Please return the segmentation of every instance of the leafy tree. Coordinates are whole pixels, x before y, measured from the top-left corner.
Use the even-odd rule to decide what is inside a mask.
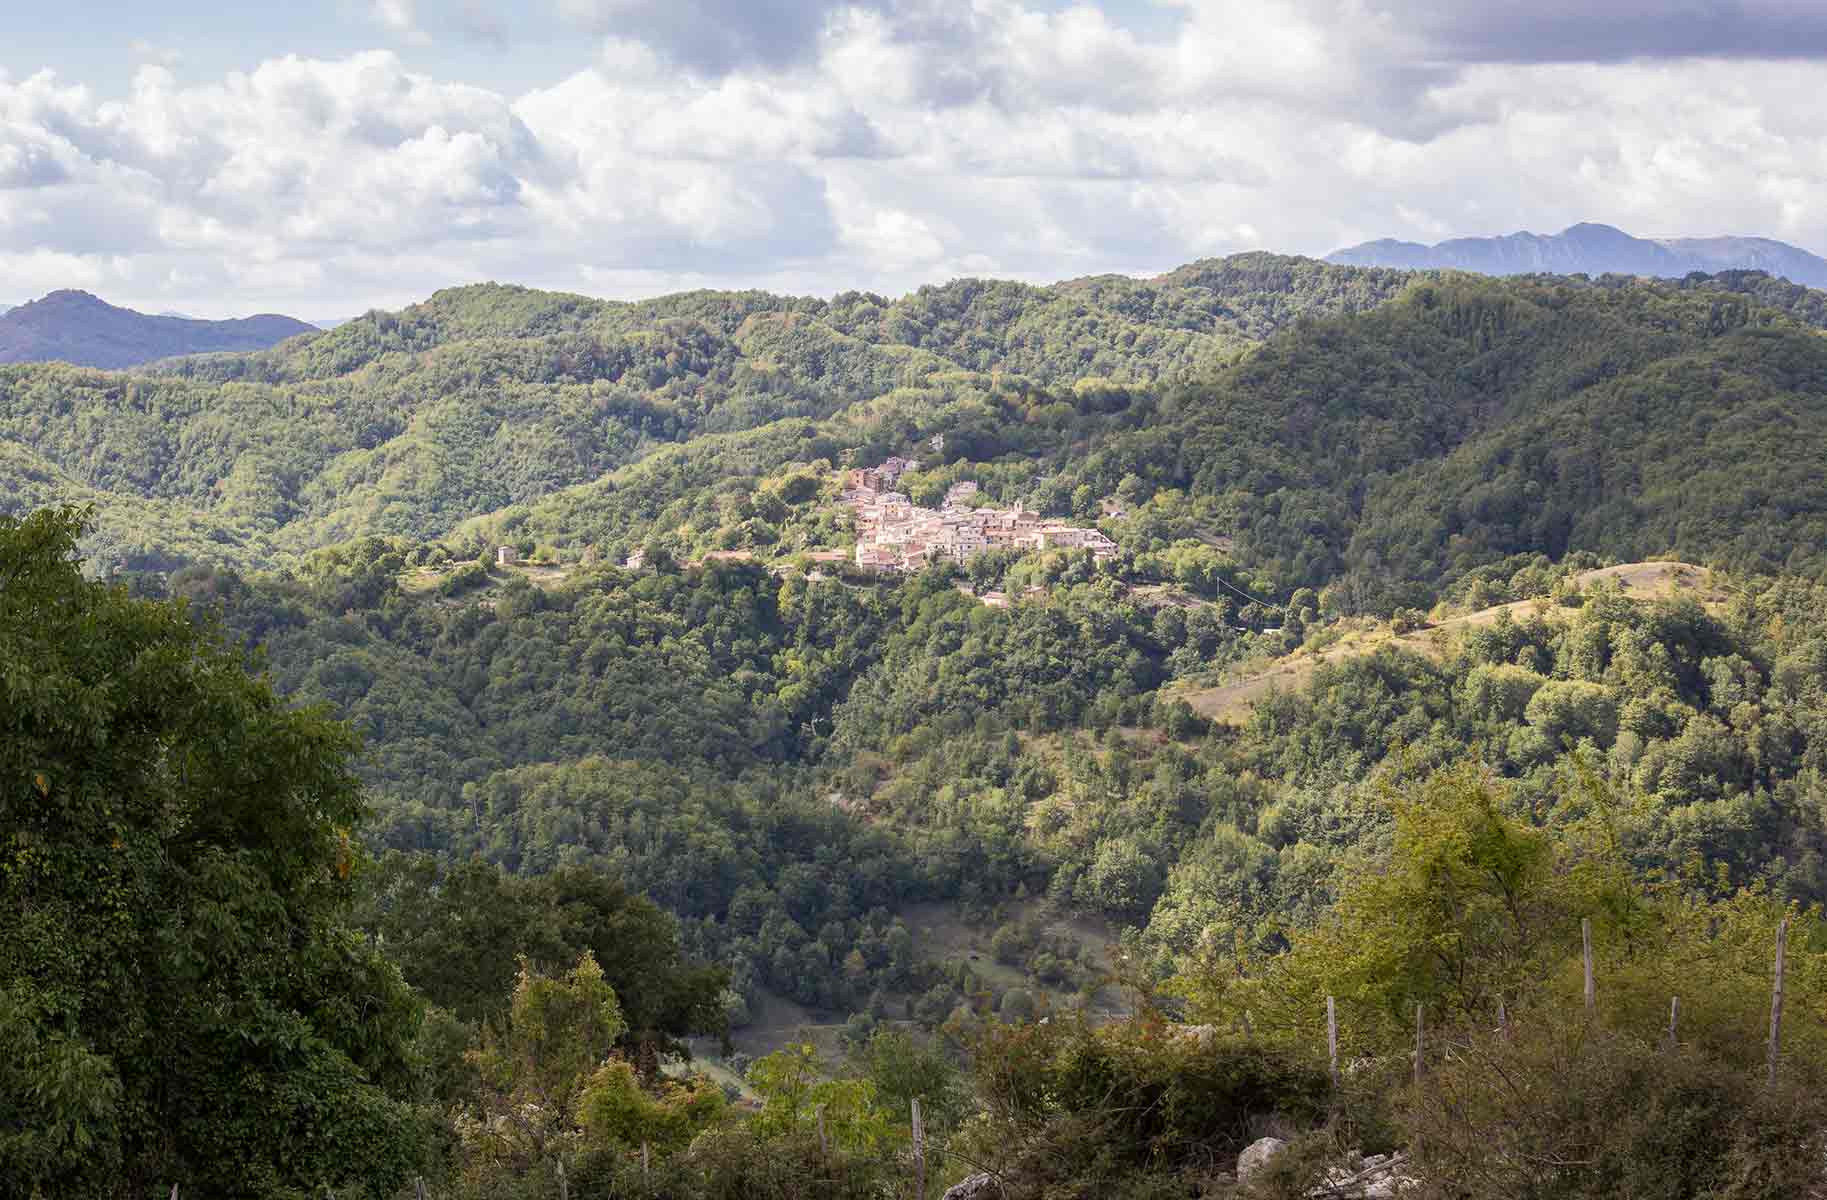
[[[485,1025],[480,1044],[469,1056],[479,1080],[475,1108],[460,1115],[454,1124],[462,1149],[463,1170],[471,1186],[488,1187],[491,1181],[522,1176],[606,1150],[650,1143],[664,1152],[683,1146],[695,1131],[713,1122],[722,1109],[722,1093],[706,1079],[657,1085],[657,1094],[648,1093],[628,1060],[614,1056],[615,1045],[628,1028],[616,996],[590,952],[586,952],[562,978],[544,975],[523,964],[503,1021]]]
[[[1636,904],[1620,862],[1576,838],[1558,839],[1510,812],[1502,789],[1474,767],[1439,773],[1393,801],[1395,812],[1394,842],[1388,859],[1365,861],[1345,877],[1338,902],[1318,924],[1297,936],[1292,951],[1243,968],[1246,979],[1221,967],[1189,977],[1184,985],[1206,1017],[1229,1022],[1247,1007],[1266,1031],[1299,1039],[1332,995],[1341,1007],[1346,1040],[1358,1053],[1402,1045],[1412,1027],[1417,1003],[1432,1011],[1436,1023],[1494,1020],[1500,1002],[1515,1006],[1520,996],[1578,943],[1582,915],[1613,925],[1636,919]]]
[[[762,1110],[751,1119],[751,1129],[762,1138],[785,1138],[813,1130],[822,1109],[827,1135],[839,1148],[877,1153],[904,1138],[893,1116],[881,1109],[876,1083],[870,1079],[831,1079],[812,1044],[794,1043],[755,1061],[748,1070],[748,1080],[763,1100]]]
[[[674,918],[612,880],[584,867],[568,867],[531,879],[515,878],[478,859],[443,868],[430,856],[393,855],[374,872],[362,915],[411,983],[434,1002],[473,1022],[500,1016],[511,982],[528,970],[558,970],[586,953],[617,996],[620,1044],[629,1051],[672,1052],[686,1036],[725,1032],[723,994],[728,982],[727,970],[690,962],[682,955]]]
[[[923,1045],[902,1029],[879,1029],[854,1056],[855,1067],[874,1085],[878,1104],[890,1114],[910,1113],[910,1102],[917,1099],[921,1102],[924,1123],[940,1133],[955,1128],[971,1110],[961,1074],[940,1046],[930,1042]]]
[[[534,1108],[556,1123],[572,1118],[583,1083],[608,1056],[626,1027],[618,1000],[593,958],[587,951],[564,978],[540,975],[523,963],[502,1028],[485,1027],[483,1045],[472,1056],[479,1073],[504,1112]]]
[[[73,560],[84,515],[47,509],[22,520],[0,517],[0,902],[0,1018],[7,1117],[0,1129],[0,1174],[24,1194],[142,1195],[171,1185],[208,1194],[295,1196],[332,1184],[388,1194],[408,1175],[422,1143],[410,1049],[420,1009],[395,970],[345,924],[359,863],[355,835],[366,809],[350,765],[351,735],[319,712],[289,710],[212,631],[192,624],[181,605],[130,599],[123,589],[83,580]]]
[[[715,1124],[725,1111],[724,1092],[708,1076],[696,1075],[687,1081],[657,1080],[650,1086],[644,1085],[631,1063],[613,1059],[600,1066],[584,1088],[578,1100],[579,1120],[589,1141],[596,1146],[628,1149],[644,1147],[663,1155],[683,1150],[697,1133]]]

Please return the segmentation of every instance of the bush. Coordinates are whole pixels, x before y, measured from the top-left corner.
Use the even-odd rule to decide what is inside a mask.
[[[1399,636],[1428,627],[1427,615],[1414,608],[1397,608],[1392,616],[1390,623],[1392,632]]]
[[[991,936],[990,947],[996,961],[1008,965],[1019,965],[1027,959],[1034,949],[1038,940],[1038,932],[1032,925],[1016,922],[1000,925]]]
[[[695,1200],[875,1200],[904,1178],[904,1172],[891,1156],[836,1146],[822,1152],[815,1135],[805,1131],[782,1137],[759,1137],[749,1128],[733,1125],[711,1130],[698,1138],[687,1151],[672,1157],[652,1160],[644,1178],[638,1152],[599,1151],[583,1154],[569,1178],[571,1196],[624,1196],[691,1197]],[[552,1176],[529,1181],[526,1196],[547,1198],[559,1195]]]
[[[1187,1195],[1190,1183],[1227,1172],[1262,1120],[1274,1118],[1296,1128],[1317,1123],[1326,1113],[1329,1083],[1324,1067],[1257,1042],[1216,1041],[1144,1018],[1094,1029],[1082,1020],[1057,1017],[1042,1025],[987,1024],[972,1045],[981,1116],[967,1126],[963,1154],[1001,1174],[1010,1195]]]
[[[448,597],[458,595],[487,583],[489,578],[488,567],[481,563],[472,561],[461,565],[442,579],[437,587],[440,595]]]
[[[1033,1021],[1039,1014],[1039,1008],[1031,992],[1022,988],[1011,988],[1004,992],[999,1003],[998,1012],[1003,1021],[1011,1023],[1023,1023]]]
[[[1712,1198],[1719,1200],[1787,1200],[1819,1194],[1827,1173],[1821,1142],[1827,1123],[1827,1102],[1816,1088],[1788,1079],[1767,1090],[1761,1068],[1736,1066],[1686,1046],[1671,1051],[1636,1038],[1572,1021],[1519,1027],[1511,1041],[1487,1034],[1471,1036],[1412,1093],[1410,1122],[1416,1174],[1423,1179],[1422,1199],[1475,1196],[1483,1200],[1574,1200],[1605,1197]]]

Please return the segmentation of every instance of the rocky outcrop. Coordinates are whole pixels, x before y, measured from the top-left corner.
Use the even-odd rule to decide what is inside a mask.
[[[1283,1139],[1272,1137],[1262,1137],[1240,1152],[1237,1160],[1236,1179],[1240,1184],[1261,1169],[1288,1145]]]
[[[1403,1170],[1407,1160],[1407,1154],[1364,1156],[1354,1150],[1340,1163],[1329,1168],[1318,1185],[1306,1193],[1317,1200],[1380,1200],[1400,1196],[1417,1182]],[[1264,1137],[1253,1143],[1238,1155],[1235,1182],[1242,1184],[1266,1166],[1287,1147],[1287,1142],[1275,1137]]]
[[[1001,1185],[994,1176],[987,1173],[979,1173],[970,1176],[949,1188],[944,1194],[943,1200],[1004,1200],[1005,1193]]]
[[[1416,1181],[1402,1170],[1407,1160],[1407,1154],[1369,1156],[1360,1158],[1354,1154],[1349,1165],[1330,1168],[1321,1185],[1309,1192],[1309,1196],[1332,1198],[1339,1200],[1379,1200],[1400,1195]]]

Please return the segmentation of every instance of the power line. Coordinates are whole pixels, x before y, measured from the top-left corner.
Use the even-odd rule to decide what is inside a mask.
[[[1286,607],[1253,596],[1232,585],[1221,576],[1215,574],[1214,577],[1221,585],[1245,599],[1271,609],[1282,612],[1285,616],[1287,611]]]

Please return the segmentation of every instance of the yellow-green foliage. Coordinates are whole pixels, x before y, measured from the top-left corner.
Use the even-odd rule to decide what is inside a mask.
[[[879,1152],[906,1139],[905,1125],[880,1107],[876,1084],[869,1078],[827,1078],[816,1048],[808,1043],[794,1043],[751,1064],[747,1079],[763,1100],[763,1109],[750,1120],[751,1130],[766,1139],[802,1134],[815,1128],[822,1110],[825,1131],[835,1146],[855,1151]]]
[[[1826,1173],[1818,1142],[1827,1108],[1815,1059],[1769,1083],[1762,1067],[1724,1060],[1695,1044],[1665,1045],[1655,1037],[1582,1021],[1565,1009],[1522,1013],[1508,1038],[1493,1030],[1470,1030],[1455,1039],[1451,1056],[1440,1056],[1426,1080],[1403,1089],[1404,1121],[1410,1134],[1411,1172],[1422,1181],[1412,1192],[1420,1200],[1614,1200],[1620,1196],[1668,1200],[1793,1200],[1816,1195]]]
[[[1385,1055],[1411,1045],[1417,1004],[1436,1028],[1493,1027],[1500,1011],[1577,1009],[1582,1002],[1581,921],[1591,921],[1602,994],[1601,1018],[1621,1029],[1654,1030],[1677,994],[1689,1013],[1689,1037],[1725,1061],[1756,1052],[1769,998],[1769,962],[1778,921],[1791,915],[1790,987],[1797,1018],[1794,1035],[1805,1057],[1827,1059],[1827,942],[1816,913],[1790,910],[1755,888],[1714,899],[1682,880],[1649,885],[1634,879],[1614,840],[1620,814],[1605,784],[1587,773],[1574,777],[1548,822],[1540,825],[1515,809],[1505,786],[1474,767],[1439,773],[1389,798],[1394,811],[1393,847],[1387,859],[1366,860],[1346,873],[1337,905],[1312,928],[1291,933],[1291,948],[1269,956],[1219,952],[1175,982],[1199,1018],[1231,1026],[1248,1012],[1260,1033],[1296,1044],[1315,1045],[1324,1037],[1326,996],[1336,999],[1347,1054]]]
[[[1522,718],[1533,696],[1547,681],[1545,677],[1524,667],[1502,664],[1485,664],[1472,668],[1459,688],[1469,716],[1490,721],[1515,722]]]
[[[644,1088],[632,1065],[619,1059],[604,1062],[585,1084],[578,1101],[578,1120],[591,1142],[598,1145],[647,1146],[663,1154],[682,1150],[698,1132],[716,1122],[727,1106],[720,1088],[707,1076],[698,1075],[684,1081],[660,1079],[651,1090]]]
[[[1195,1181],[1208,1180],[1252,1139],[1251,1127],[1262,1118],[1303,1125],[1322,1119],[1327,1103],[1327,1076],[1316,1056],[1202,1030],[1167,1025],[1150,1013],[1137,1018],[1095,1027],[1081,1019],[1060,1018],[1045,1024],[987,1024],[971,1046],[980,1113],[963,1127],[962,1143],[965,1160],[991,1165],[1014,1195],[1094,1196],[1110,1194],[1110,1188],[1138,1188],[1145,1179],[1164,1193],[1186,1195]]]
[[[480,1046],[468,1055],[480,1082],[477,1111],[458,1121],[457,1131],[474,1170],[525,1169],[551,1155],[577,1150],[585,1143],[579,1127],[584,1090],[611,1053],[615,1040],[626,1028],[617,999],[589,951],[563,979],[544,975],[523,964],[503,1028],[485,1027]]]

